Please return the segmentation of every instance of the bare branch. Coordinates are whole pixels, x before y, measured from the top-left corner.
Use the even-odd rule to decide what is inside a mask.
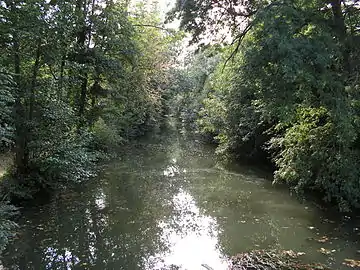
[[[171,30],[164,27],[154,25],[146,24],[135,24],[132,26],[139,27],[146,27],[155,28],[160,30],[165,31],[171,34],[173,34],[173,30],[172,32]]]
[[[231,45],[233,45],[236,43],[237,43],[236,48],[232,52],[225,62],[224,65],[223,70],[224,70],[227,64],[238,52],[240,48],[241,44],[243,40],[247,34],[257,22],[259,19],[258,14],[261,12],[268,10],[273,7],[276,6],[284,5],[284,3],[278,2],[273,2],[271,3],[265,7],[257,10],[251,13],[255,18],[253,19],[255,20],[250,21],[244,30],[237,36],[236,36]]]

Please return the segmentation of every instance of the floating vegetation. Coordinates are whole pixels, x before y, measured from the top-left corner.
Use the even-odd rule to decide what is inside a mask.
[[[358,260],[349,259],[345,259],[343,263],[343,265],[347,265],[346,266],[359,269],[360,267],[360,261]]]
[[[331,250],[323,248],[321,248],[317,251],[325,255],[329,255],[337,251],[334,249]]]
[[[295,252],[291,250],[284,251],[272,250],[256,250],[250,252],[238,254],[232,258],[231,263],[230,270],[299,270],[330,269],[322,264],[317,263],[311,264],[305,264],[299,261],[299,257],[306,253],[300,252]]]

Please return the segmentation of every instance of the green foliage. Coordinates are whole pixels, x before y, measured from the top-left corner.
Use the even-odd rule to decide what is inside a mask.
[[[303,192],[309,188],[320,191],[325,195],[325,200],[330,201],[335,200],[343,210],[348,210],[352,207],[359,207],[360,198],[358,191],[360,187],[358,177],[360,176],[358,168],[354,166],[359,160],[359,154],[357,150],[353,150],[349,147],[348,142],[341,141],[343,136],[341,131],[329,113],[324,107],[318,108],[298,108],[296,119],[292,125],[286,129],[283,136],[271,140],[270,145],[280,150],[274,159],[278,169],[275,173],[275,181],[279,181],[284,180],[298,192]]]
[[[36,179],[47,189],[51,188],[56,189],[63,186],[69,186],[72,184],[80,183],[95,175],[96,172],[95,167],[95,163],[97,160],[97,153],[89,150],[88,135],[82,135],[81,137],[71,138],[64,141],[54,150],[52,154],[45,157],[40,160],[34,159],[31,165],[32,167],[32,172],[39,171],[38,177],[42,177],[42,179]]]
[[[180,26],[188,32],[192,34],[192,42],[199,42],[203,45],[210,40],[220,40],[225,38],[230,33],[236,35],[240,29],[239,18],[243,19],[243,23],[248,21],[251,16],[256,13],[257,10],[267,4],[270,1],[260,0],[245,0],[235,1],[199,0],[189,0],[185,1],[181,0],[177,0],[174,8],[168,15],[168,20],[180,19]]]
[[[6,246],[14,235],[14,232],[17,227],[16,223],[12,221],[11,220],[12,217],[17,214],[17,209],[6,201],[2,200],[0,203],[0,254],[4,250]]]
[[[119,145],[123,140],[119,135],[115,127],[111,127],[107,125],[105,121],[101,118],[99,118],[95,123],[93,127],[92,131],[94,135],[94,139],[95,147],[101,149],[101,148],[105,148],[107,150],[112,149],[110,148]]]
[[[166,110],[164,91],[168,78],[169,64],[174,55],[170,50],[179,37],[170,32],[162,30],[157,10],[148,10],[143,4],[135,9],[130,6],[129,1],[110,1],[106,0],[88,1],[79,0],[69,1],[22,0],[17,1],[0,1],[0,45],[2,52],[0,59],[0,143],[1,150],[10,149],[15,153],[14,165],[1,182],[0,193],[17,203],[21,203],[25,199],[36,199],[57,189],[70,187],[88,180],[96,174],[96,163],[109,152],[125,142],[142,135],[147,131],[161,126]],[[0,227],[0,247],[5,246],[12,223],[5,220],[6,208],[0,211],[0,216],[4,217],[3,228]]]
[[[169,106],[176,117],[180,118],[184,126],[191,127],[195,129],[198,129],[196,122],[201,111],[203,101],[206,97],[208,93],[212,92],[212,87],[209,83],[209,77],[216,67],[220,59],[218,56],[212,56],[208,52],[196,54],[196,56],[186,60],[193,64],[187,68],[172,69],[171,77],[170,79],[171,83],[168,89],[168,95],[174,96],[169,103]]]
[[[360,200],[359,163],[359,101],[358,91],[359,35],[357,30],[359,11],[352,8],[357,4],[350,0],[345,7],[340,1],[333,1],[328,6],[322,1],[302,1],[275,1],[268,3],[260,1],[247,1],[244,11],[236,11],[229,6],[222,6],[224,21],[216,32],[220,32],[243,18],[248,25],[233,32],[234,44],[225,48],[224,53],[220,53],[223,59],[216,71],[209,74],[207,85],[209,90],[193,91],[187,95],[202,105],[196,117],[198,125],[202,133],[209,134],[219,142],[218,153],[244,159],[272,158],[275,167],[275,182],[285,181],[300,195],[310,190],[324,194],[324,199],[338,204],[342,210],[348,210],[354,207],[359,207]],[[207,1],[208,5],[202,5],[201,1],[191,1],[181,8],[179,2],[174,14],[178,14],[182,19],[183,28],[193,30],[195,40],[211,28],[212,15],[218,12],[215,1]],[[205,20],[196,22],[196,14],[204,14]],[[191,102],[182,104],[187,108],[192,108]],[[196,29],[196,24],[201,24],[199,33]]]
[[[2,2],[0,6],[0,15],[2,19],[0,46],[3,50],[0,63],[3,67],[0,72],[1,110],[0,134],[2,143],[9,145],[15,140],[15,163],[12,173],[14,180],[12,184],[8,184],[12,194],[21,193],[30,196],[35,194],[40,190],[51,190],[83,181],[94,175],[95,162],[99,156],[97,150],[108,150],[161,125],[165,108],[163,101],[163,88],[167,79],[167,66],[172,56],[168,49],[176,38],[156,27],[160,22],[156,13],[141,6],[129,12],[129,1],[54,1],[32,0],[30,1]],[[16,191],[16,185],[20,186],[23,191]],[[14,74],[13,79],[9,76],[10,70]]]
[[[0,140],[1,144],[0,149],[4,150],[9,148],[13,145],[14,139],[14,131],[12,113],[12,106],[14,102],[13,91],[14,84],[12,76],[6,72],[3,68],[0,68],[0,127]]]

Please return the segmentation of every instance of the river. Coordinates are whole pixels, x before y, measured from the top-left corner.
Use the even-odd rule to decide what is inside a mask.
[[[21,227],[16,239],[5,252],[1,262],[8,269],[116,269],[173,269],[204,270],[203,264],[218,270],[227,269],[229,256],[253,249],[276,248],[304,252],[302,260],[310,262],[325,262],[335,269],[350,269],[341,264],[346,258],[359,259],[358,246],[360,224],[348,217],[338,218],[311,203],[301,203],[285,189],[272,186],[270,174],[253,168],[234,165],[227,169],[217,164],[213,148],[192,139],[186,139],[180,135],[170,133],[137,144],[122,153],[121,157],[105,165],[99,177],[75,191],[59,195],[46,205],[23,209],[19,223]]]

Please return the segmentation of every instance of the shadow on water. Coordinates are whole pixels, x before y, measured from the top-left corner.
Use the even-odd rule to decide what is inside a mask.
[[[237,253],[254,249],[273,248],[290,249],[305,253],[303,260],[329,263],[334,269],[341,269],[344,258],[356,259],[358,244],[358,228],[346,219],[340,222],[331,218],[313,205],[299,202],[285,191],[272,186],[268,174],[249,167],[236,166],[229,170],[216,164],[213,147],[203,145],[195,140],[184,139],[176,134],[169,133],[153,139],[148,139],[126,150],[119,159],[107,164],[100,178],[83,187],[83,191],[61,194],[44,206],[24,210],[19,221],[22,228],[13,244],[9,247],[2,259],[3,265],[9,269],[196,269],[203,269],[202,264],[210,265],[214,270],[227,269],[228,257]]]

